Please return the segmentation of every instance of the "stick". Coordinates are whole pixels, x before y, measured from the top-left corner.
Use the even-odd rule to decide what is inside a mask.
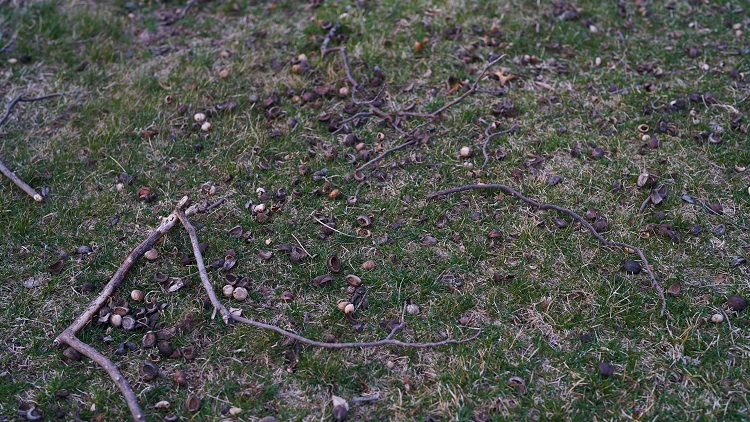
[[[195,4],[197,0],[189,0],[185,6],[180,12],[177,17],[170,21],[165,22],[164,25],[167,26],[171,25],[177,22],[185,17],[188,10],[189,9]]]
[[[482,167],[486,166],[489,160],[489,157],[486,150],[488,144],[491,139],[495,137],[500,135],[509,133],[514,132],[519,129],[519,125],[514,125],[507,129],[500,131],[492,133],[488,133],[490,129],[495,127],[494,123],[490,123],[485,131],[486,138],[485,139],[482,147],[482,151],[485,159]]]
[[[184,211],[179,207],[175,210],[175,214],[182,223],[189,235],[201,280],[203,286],[206,291],[211,302],[215,310],[218,310],[224,322],[228,324],[230,320],[230,312],[219,301],[210,282],[200,249],[199,243],[195,229],[189,221]]]
[[[337,22],[335,25],[333,25],[324,39],[321,45],[321,56],[325,56],[328,51],[327,47],[330,42],[331,39],[340,26],[340,23]]]
[[[382,152],[382,153],[356,169],[356,171],[360,171],[377,162],[390,153],[397,150],[404,148],[417,142],[417,139],[412,140]]]
[[[31,187],[21,179],[14,173],[0,160],[0,172],[9,179],[37,202],[41,202],[43,198],[36,190]]]
[[[474,94],[477,90],[478,84],[490,68],[506,57],[506,55],[502,55],[497,58],[486,65],[470,89],[462,94],[462,95],[434,111],[429,113],[403,112],[396,113],[402,116],[404,116],[434,118],[438,117],[441,113],[464,100],[467,96]]]
[[[162,223],[147,236],[142,243],[135,247],[125,259],[110,280],[104,287],[100,293],[63,333],[56,338],[53,343],[57,345],[64,342],[63,337],[67,335],[75,336],[89,322],[122,282],[129,271],[142,255],[154,246],[162,236],[168,232],[179,221],[175,211],[162,221]],[[188,202],[188,197],[183,197],[177,205],[177,209],[182,209]],[[194,205],[186,211],[187,216],[196,213],[197,207]]]
[[[94,348],[78,339],[71,331],[67,330],[57,338],[75,350],[88,357],[108,373],[122,393],[126,401],[135,422],[145,422],[146,420],[144,413],[140,406],[136,396],[128,381],[120,372],[115,364],[109,359]]]
[[[584,226],[595,237],[604,245],[610,247],[618,247],[627,248],[634,251],[643,262],[643,266],[651,280],[651,286],[660,296],[662,304],[660,316],[664,316],[666,312],[666,298],[663,290],[652,271],[649,263],[642,250],[634,246],[624,243],[609,240],[596,231],[592,225],[577,213],[567,208],[552,204],[548,204],[540,203],[525,196],[511,187],[501,184],[486,184],[482,185],[472,184],[439,191],[428,195],[428,200],[455,193],[470,190],[500,190],[516,197],[526,203],[538,209],[551,209],[568,215],[572,217]]]
[[[41,202],[44,198],[38,192],[26,183],[7,167],[0,158],[0,172],[4,175],[31,197],[37,202]],[[43,96],[30,98],[19,95],[10,102],[5,113],[0,121],[0,127],[2,127],[7,121],[14,107],[20,102],[34,102],[60,96],[67,94],[67,92],[63,92],[61,93],[56,93]],[[15,34],[12,39],[0,50],[0,52],[4,51],[15,39]]]
[[[0,49],[0,53],[1,53],[7,50],[13,43],[16,39],[17,38],[17,34],[13,34],[13,35],[9,41],[1,48]]]
[[[314,216],[314,211],[310,215],[315,221],[327,228],[335,232],[348,237],[358,239],[366,239],[366,237],[357,236],[353,235],[340,231],[333,227],[327,224],[321,220]]]
[[[239,316],[232,315],[232,319],[238,322],[244,323],[259,328],[274,331],[287,337],[307,345],[317,347],[333,349],[354,348],[364,348],[377,347],[389,345],[408,348],[429,348],[453,344],[459,344],[468,342],[474,340],[483,332],[479,330],[473,335],[463,339],[447,339],[436,342],[418,343],[404,342],[399,340],[387,339],[369,342],[330,343],[312,340],[307,338],[283,329],[277,326],[267,324]]]

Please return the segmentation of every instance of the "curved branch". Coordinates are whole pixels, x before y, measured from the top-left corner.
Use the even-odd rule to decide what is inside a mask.
[[[657,280],[644,253],[640,248],[621,242],[612,241],[603,236],[583,217],[574,211],[564,207],[553,204],[541,203],[527,197],[513,188],[503,184],[472,184],[439,191],[428,195],[428,200],[455,193],[470,190],[500,190],[516,197],[526,203],[538,209],[551,209],[568,215],[575,219],[593,235],[598,240],[607,247],[616,247],[627,248],[634,251],[643,262],[643,267],[651,280],[651,286],[659,295],[661,299],[661,316],[664,316],[666,312],[666,298],[663,289]]]
[[[483,332],[479,330],[473,335],[463,339],[446,339],[438,342],[416,343],[406,342],[392,339],[392,334],[383,340],[368,342],[329,343],[312,340],[281,328],[274,325],[267,324],[239,316],[232,315],[232,319],[238,322],[247,324],[259,328],[273,331],[304,344],[316,347],[335,349],[376,347],[390,345],[408,348],[429,348],[453,344],[459,344],[468,342],[474,340]],[[400,323],[393,331],[393,332],[404,327]]]
[[[126,401],[135,422],[145,422],[146,418],[142,409],[132,388],[127,380],[120,372],[115,364],[109,359],[94,348],[78,339],[68,328],[57,338],[78,352],[88,357],[94,362],[107,372],[120,390]]]

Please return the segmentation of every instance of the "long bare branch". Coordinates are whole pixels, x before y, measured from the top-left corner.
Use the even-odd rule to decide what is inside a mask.
[[[366,342],[330,343],[312,340],[281,328],[275,325],[266,324],[261,322],[239,316],[232,315],[232,319],[238,322],[243,323],[259,328],[273,331],[304,344],[311,346],[332,349],[355,348],[365,348],[385,346],[389,345],[408,348],[431,348],[445,345],[466,343],[475,339],[481,334],[481,330],[477,330],[477,332],[471,336],[463,339],[446,339],[441,341],[420,343],[405,342],[389,338],[382,340]]]
[[[513,188],[503,184],[472,184],[439,191],[428,195],[426,199],[433,199],[454,193],[471,190],[500,190],[509,194],[538,209],[551,209],[568,215],[575,219],[593,235],[598,240],[607,247],[617,247],[630,249],[636,253],[643,262],[643,267],[651,280],[651,286],[659,295],[661,299],[661,316],[665,315],[667,306],[664,291],[655,276],[645,255],[641,249],[632,245],[621,242],[612,241],[608,239],[601,234],[583,217],[571,209],[553,204],[541,203],[527,197]]]

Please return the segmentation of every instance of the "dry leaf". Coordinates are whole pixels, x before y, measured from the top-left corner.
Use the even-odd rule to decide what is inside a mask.
[[[515,75],[511,73],[506,70],[502,68],[494,72],[492,72],[492,75],[496,76],[501,86],[505,86],[507,82],[515,78]]]

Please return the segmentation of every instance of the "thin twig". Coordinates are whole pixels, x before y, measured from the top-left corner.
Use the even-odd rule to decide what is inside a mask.
[[[230,313],[225,306],[220,303],[215,293],[208,276],[201,251],[195,228],[194,228],[181,208],[176,208],[175,213],[185,228],[189,235],[202,284],[207,293],[214,310],[219,312],[224,322],[228,324],[230,320]]]
[[[321,44],[321,53],[323,57],[327,53],[327,49],[328,45],[330,42],[331,38],[335,35],[336,31],[340,28],[340,23],[336,23],[336,24],[332,26],[328,33]]]
[[[513,125],[507,129],[492,133],[488,133],[491,127],[494,129],[495,123],[490,123],[485,131],[485,139],[483,143],[482,150],[485,159],[482,167],[485,167],[489,161],[489,157],[487,153],[487,147],[490,140],[495,137],[501,135],[509,133],[514,132],[519,129],[519,125]]]
[[[231,315],[235,321],[243,323],[259,328],[274,331],[287,337],[307,345],[317,347],[333,349],[354,348],[365,348],[385,346],[390,345],[408,348],[429,348],[453,344],[462,344],[474,340],[483,332],[479,330],[473,335],[463,339],[447,339],[435,342],[415,343],[391,339],[368,342],[329,343],[312,340],[307,338],[283,329],[277,326],[264,323],[235,315]]]
[[[13,44],[17,37],[17,34],[13,34],[13,35],[9,41],[1,48],[0,49],[0,53],[1,53],[5,51]]]
[[[472,85],[470,89],[458,97],[434,111],[429,113],[403,112],[396,113],[402,116],[419,117],[434,118],[438,116],[443,112],[459,103],[470,95],[474,94],[477,90],[478,84],[490,68],[507,56],[505,55],[501,55],[487,64]]]
[[[651,280],[652,288],[659,294],[662,303],[661,310],[661,316],[664,316],[666,312],[666,298],[663,290],[652,271],[649,263],[643,252],[640,248],[624,243],[609,240],[599,233],[596,230],[585,218],[570,209],[560,206],[552,204],[541,203],[527,197],[509,186],[501,184],[472,184],[439,191],[428,195],[426,199],[433,199],[454,193],[470,190],[500,190],[516,197],[526,203],[538,209],[551,209],[568,215],[576,220],[604,245],[610,247],[620,247],[629,249],[635,252],[643,262],[642,266],[646,271]]]
[[[38,202],[43,201],[43,196],[21,179],[5,165],[1,158],[0,160],[0,172],[4,175],[31,197]],[[2,127],[7,121],[12,112],[13,108],[20,102],[34,102],[60,96],[67,94],[67,92],[60,93],[56,93],[43,96],[30,98],[19,95],[10,102],[5,113],[0,121],[0,127]],[[15,39],[15,35],[4,48],[0,52],[1,52]]]
[[[74,335],[70,331],[66,330],[58,339],[65,343],[78,352],[88,357],[108,373],[123,395],[130,410],[132,416],[135,422],[145,422],[146,418],[143,411],[133,390],[126,378],[121,373],[112,361],[93,347],[83,342]]]
[[[366,237],[357,236],[353,235],[340,231],[329,225],[323,221],[314,216],[314,210],[310,215],[315,221],[327,228],[335,232],[340,234],[351,238],[362,239],[366,239]]]
[[[311,258],[313,258],[316,256],[311,255],[304,247],[300,241],[296,236],[294,233],[291,233],[294,238],[297,242],[300,247],[307,256]]]
[[[410,145],[415,144],[418,140],[414,139],[387,150],[382,152],[381,154],[367,162],[355,170],[357,171],[361,171],[371,165],[377,162],[390,153],[406,147]]]
[[[198,0],[189,0],[185,6],[182,9],[178,15],[178,16],[171,20],[164,23],[165,27],[173,24],[184,18],[186,16],[187,12],[197,1]]]

